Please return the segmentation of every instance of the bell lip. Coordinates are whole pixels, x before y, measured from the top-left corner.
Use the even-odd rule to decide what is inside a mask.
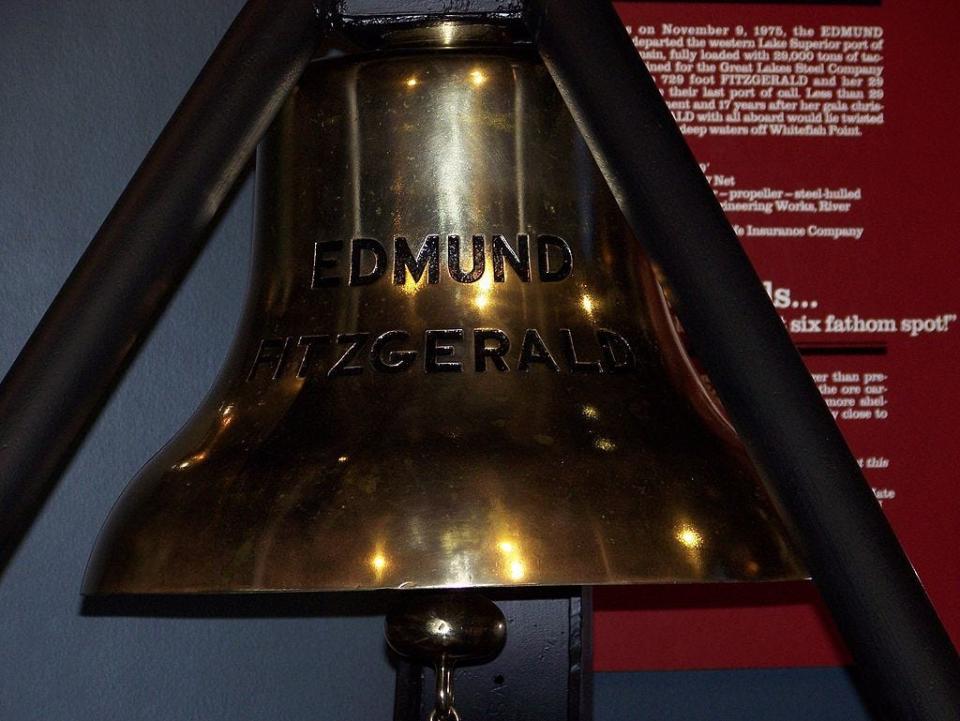
[[[140,590],[129,588],[102,588],[89,578],[85,578],[80,594],[85,598],[192,596],[265,596],[343,594],[348,593],[385,593],[429,591],[503,590],[564,588],[588,586],[593,587],[676,586],[749,584],[754,585],[771,585],[783,583],[813,582],[809,573],[801,569],[795,574],[784,573],[776,576],[751,579],[740,578],[710,579],[681,578],[598,580],[540,583],[498,583],[415,585],[411,584],[393,585],[305,587],[272,588],[266,587],[224,588],[195,588]]]

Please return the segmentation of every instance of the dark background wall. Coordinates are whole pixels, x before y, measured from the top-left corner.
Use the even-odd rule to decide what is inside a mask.
[[[223,219],[206,252],[84,444],[11,566],[0,579],[0,719],[7,721],[201,719],[205,721],[255,719],[389,719],[394,675],[382,644],[382,618],[369,611],[307,604],[287,618],[167,618],[82,615],[79,583],[97,531],[127,480],[182,424],[217,374],[238,317],[248,271],[252,182],[248,181]],[[4,373],[239,7],[241,0],[147,2],[143,0],[4,0],[0,5],[0,371]],[[722,719],[784,721],[804,719],[867,719],[844,670],[802,670],[599,675],[596,681],[597,719]]]

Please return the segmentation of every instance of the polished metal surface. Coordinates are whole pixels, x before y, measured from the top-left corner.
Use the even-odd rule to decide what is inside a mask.
[[[500,651],[505,641],[507,629],[505,617],[496,604],[480,594],[461,591],[451,591],[439,594],[421,595],[408,594],[415,597],[396,608],[386,617],[385,636],[390,647],[399,654],[416,660],[434,662],[444,657],[457,662],[474,662],[490,658]]]
[[[145,467],[124,493],[102,533],[84,585],[87,593],[173,593],[797,579],[805,575],[791,542],[728,426],[714,408],[680,346],[658,285],[545,69],[530,51],[508,47],[451,49],[439,45],[313,64],[260,148],[254,284],[235,344],[219,382],[184,430]]]
[[[398,654],[432,664],[435,672],[435,692],[434,707],[428,721],[458,721],[459,715],[455,709],[454,676],[455,666],[460,663],[475,663],[492,658],[501,650],[506,640],[507,626],[505,617],[497,605],[479,594],[461,591],[449,591],[441,594],[421,595],[409,594],[412,598],[386,617],[385,634],[388,645]]]

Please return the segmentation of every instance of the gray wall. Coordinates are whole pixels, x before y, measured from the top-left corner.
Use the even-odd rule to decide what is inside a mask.
[[[392,702],[392,670],[383,649],[379,616],[327,614],[312,618],[171,618],[82,616],[78,589],[87,557],[110,506],[134,472],[184,421],[215,376],[238,317],[246,280],[251,221],[251,185],[248,181],[223,220],[204,255],[73,462],[10,568],[0,579],[0,720],[283,719],[388,719]],[[0,371],[5,371],[237,10],[241,0],[147,2],[143,0],[2,0],[0,14]],[[866,719],[843,670],[799,671],[669,674],[607,674],[597,679],[598,720],[648,717],[662,719]]]

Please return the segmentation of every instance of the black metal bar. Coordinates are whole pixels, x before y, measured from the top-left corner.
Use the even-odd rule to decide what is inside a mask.
[[[635,233],[664,272],[678,300],[680,318],[770,492],[804,546],[810,570],[854,656],[867,691],[881,714],[890,719],[934,721],[960,719],[960,664],[950,640],[749,261],[653,81],[608,0],[537,0],[528,19],[543,57]]]
[[[322,32],[321,13],[312,0],[249,0],[222,40],[91,243],[0,386],[0,571],[6,566],[72,454],[202,248],[208,228],[282,102],[311,58]]]
[[[589,587],[581,587],[579,595],[570,595],[569,620],[569,671],[567,689],[567,721],[593,721],[593,680],[592,673],[593,649],[592,624],[593,614],[593,589]]]

